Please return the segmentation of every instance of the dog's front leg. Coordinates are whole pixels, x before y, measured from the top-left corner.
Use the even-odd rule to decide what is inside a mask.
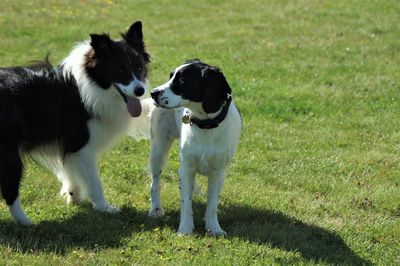
[[[81,151],[73,154],[69,154],[65,157],[64,164],[64,168],[67,175],[74,178],[75,182],[81,186],[82,195],[85,191],[91,199],[95,209],[101,211],[109,213],[117,213],[121,210],[108,204],[104,197],[103,190],[98,173],[97,161],[92,151],[79,150]]]
[[[222,171],[214,172],[208,176],[208,181],[207,202],[207,206],[205,218],[206,224],[206,231],[213,235],[217,236],[226,235],[226,232],[220,227],[217,216],[217,212],[219,200],[219,196],[223,186],[225,173]]]
[[[195,170],[188,165],[184,165],[181,161],[181,165],[179,171],[179,180],[180,198],[181,202],[180,204],[181,208],[180,219],[180,223],[178,231],[178,235],[192,234],[194,227],[192,207],[192,194],[195,175],[196,174]]]

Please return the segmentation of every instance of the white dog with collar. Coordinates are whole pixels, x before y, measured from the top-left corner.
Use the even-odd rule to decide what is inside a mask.
[[[231,97],[231,90],[223,74],[217,67],[213,67],[197,60],[191,60],[175,69],[166,83],[154,89],[151,94],[157,106],[162,108],[155,108],[152,114],[151,123],[151,140],[150,173],[152,178],[151,193],[151,207],[149,215],[153,217],[159,217],[164,215],[164,211],[161,205],[160,196],[160,176],[173,140],[179,137],[180,141],[180,154],[179,183],[181,203],[180,225],[178,230],[179,234],[191,234],[194,228],[192,205],[192,194],[196,173],[208,176],[207,208],[205,216],[206,230],[213,235],[225,235],[218,221],[217,212],[219,197],[223,184],[227,166],[236,151],[241,131],[241,116]]]

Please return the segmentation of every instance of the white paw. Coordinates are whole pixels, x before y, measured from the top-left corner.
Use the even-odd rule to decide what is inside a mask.
[[[24,216],[20,216],[18,217],[14,217],[14,220],[15,222],[24,226],[31,226],[33,224],[28,217]]]
[[[78,193],[70,192],[66,195],[66,200],[68,205],[74,205],[79,204],[80,200],[79,194]]]
[[[105,211],[106,212],[112,214],[120,213],[121,211],[121,209],[120,208],[109,205],[108,205]]]
[[[118,208],[107,204],[106,205],[100,206],[95,206],[95,209],[99,211],[107,213],[112,214],[120,213],[122,211]]]
[[[60,194],[61,196],[66,198],[66,201],[68,205],[73,205],[78,204],[81,200],[79,190],[77,189],[65,188],[67,187],[63,186],[60,192]]]
[[[179,236],[181,236],[188,235],[193,233],[194,225],[192,224],[186,225],[182,225],[182,223],[179,227],[178,232],[177,232]]]
[[[149,212],[148,216],[153,218],[157,218],[162,217],[165,215],[165,212],[163,208],[162,207],[158,207],[158,208],[151,209]]]
[[[26,226],[32,225],[32,223],[28,217],[23,210],[21,206],[20,200],[17,198],[14,202],[14,203],[8,206],[12,217],[15,222]]]
[[[208,229],[206,228],[207,233],[210,235],[220,237],[220,236],[223,237],[227,236],[227,233],[223,230],[221,228],[213,229]]]
[[[217,220],[213,222],[206,222],[206,224],[205,228],[207,232],[207,234],[214,236],[226,236],[227,234],[220,226]]]

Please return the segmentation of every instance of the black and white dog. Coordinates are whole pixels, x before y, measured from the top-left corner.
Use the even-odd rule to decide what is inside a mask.
[[[150,173],[152,177],[151,194],[151,207],[149,215],[153,217],[163,216],[164,212],[160,200],[160,175],[172,142],[175,138],[180,138],[180,154],[179,183],[181,198],[181,208],[179,234],[189,234],[193,232],[194,226],[192,211],[192,192],[195,181],[195,175],[199,173],[208,177],[207,207],[205,216],[206,230],[213,235],[225,235],[219,224],[217,217],[217,210],[220,192],[223,185],[226,167],[236,151],[241,131],[241,116],[233,101],[230,88],[223,74],[219,68],[208,65],[197,60],[191,60],[175,69],[166,83],[152,90],[151,95],[157,106],[162,107],[153,109],[151,120],[151,140]]]
[[[130,130],[133,126],[134,134],[141,134],[148,122],[144,114],[149,109],[146,102],[142,104],[139,98],[145,93],[146,87],[147,65],[150,59],[143,42],[142,24],[139,20],[133,24],[120,40],[113,40],[106,34],[90,34],[91,39],[77,45],[58,67],[54,67],[47,61],[26,67],[0,68],[0,183],[1,193],[5,200],[15,221],[25,224],[31,223],[21,207],[19,196],[19,187],[23,172],[23,163],[20,157],[26,153],[52,170],[58,177],[62,183],[61,193],[66,195],[68,203],[78,202],[87,197],[91,199],[95,209],[110,213],[120,212],[118,208],[111,206],[105,199],[99,177],[97,163],[98,156],[119,137]]]

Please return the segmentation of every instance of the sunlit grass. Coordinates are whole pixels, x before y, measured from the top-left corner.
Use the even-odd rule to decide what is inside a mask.
[[[194,207],[196,230],[193,237],[178,237],[179,197],[177,181],[178,158],[176,146],[171,153],[170,162],[162,179],[162,197],[167,216],[158,220],[147,219],[149,180],[146,172],[149,143],[125,138],[101,160],[100,169],[106,195],[109,201],[123,208],[122,215],[110,216],[93,211],[90,204],[68,207],[58,195],[59,185],[51,174],[29,161],[21,192],[23,205],[36,227],[24,228],[13,225],[3,201],[0,205],[0,264],[162,264],[227,264],[232,265],[269,264],[365,264],[394,265],[400,263],[400,123],[400,74],[399,23],[400,5],[395,1],[259,1],[11,1],[0,1],[0,66],[18,65],[44,57],[49,51],[55,64],[65,57],[76,42],[87,39],[89,33],[108,32],[115,38],[134,21],[143,20],[145,41],[152,58],[150,81],[153,86],[165,82],[172,69],[187,59],[196,57],[222,68],[234,92],[234,96],[244,118],[244,128],[238,153],[229,169],[221,199],[220,222],[229,235],[227,239],[214,239],[205,234],[202,218],[205,210],[205,195],[196,198]],[[205,178],[199,179],[205,191]]]

